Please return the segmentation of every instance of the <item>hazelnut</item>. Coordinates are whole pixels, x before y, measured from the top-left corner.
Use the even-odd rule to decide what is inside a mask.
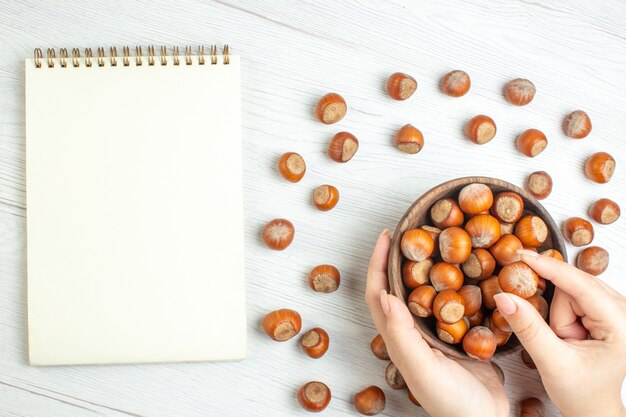
[[[439,245],[441,258],[446,262],[453,264],[460,264],[466,261],[469,257],[472,249],[470,236],[462,229],[458,227],[451,227],[442,231],[439,237]]]
[[[465,95],[469,90],[471,86],[470,76],[465,72],[460,70],[456,70],[450,72],[443,77],[441,81],[441,89],[444,94],[454,97],[459,97]]]
[[[428,258],[420,262],[410,261],[405,261],[402,268],[403,283],[410,289],[414,289],[429,282],[429,274],[433,264],[432,259]]]
[[[585,112],[581,110],[577,110],[569,114],[564,120],[563,125],[563,129],[566,135],[571,138],[576,139],[581,139],[586,137],[591,132],[592,126],[589,116]]]
[[[500,223],[496,218],[488,214],[480,214],[472,217],[465,225],[465,231],[469,234],[473,248],[490,248],[494,243],[500,239],[501,233]]]
[[[354,404],[357,411],[362,414],[370,416],[375,415],[383,411],[385,407],[385,396],[383,391],[378,386],[370,386],[354,395]]]
[[[437,294],[434,288],[429,285],[423,285],[414,289],[409,295],[407,299],[407,304],[408,308],[414,316],[425,318],[433,315],[433,302]]]
[[[438,293],[435,298],[433,304],[433,312],[438,321],[443,322],[448,324],[452,324],[458,321],[463,317],[465,309],[463,302],[463,299],[456,291],[447,289]]]
[[[587,161],[585,167],[585,175],[590,179],[598,183],[608,183],[614,174],[616,163],[613,157],[609,154],[605,152],[599,152],[592,155]]]
[[[459,193],[458,200],[459,206],[463,212],[473,215],[480,214],[490,209],[493,202],[493,195],[491,190],[486,184],[474,183],[464,186]]]
[[[347,111],[347,106],[345,100],[339,94],[329,93],[322,97],[317,103],[315,111],[317,118],[322,122],[326,124],[332,124],[337,122],[343,118]]]
[[[468,331],[463,339],[462,346],[467,355],[472,358],[482,360],[487,360],[491,358],[495,352],[497,345],[497,341],[493,332],[486,327],[482,326],[477,326],[472,328]]]
[[[421,131],[416,128],[410,124],[407,124],[398,131],[395,136],[395,143],[397,148],[402,151],[406,153],[415,154],[420,152],[424,145],[424,139]]]
[[[513,192],[503,192],[496,195],[494,199],[493,204],[490,211],[493,216],[501,222],[506,223],[514,223],[518,221],[523,214],[524,208],[524,203],[521,197],[517,194]]]
[[[385,377],[386,381],[390,388],[397,390],[403,389],[407,387],[407,385],[403,377],[398,369],[394,363],[390,362],[386,368],[385,373]]]
[[[577,247],[589,245],[593,241],[594,235],[594,230],[591,223],[579,217],[573,217],[566,220],[563,225],[564,237],[573,245]]]
[[[457,203],[454,199],[446,198],[436,202],[430,209],[430,214],[432,222],[439,228],[444,228],[457,226],[461,226],[464,221],[464,215]]]
[[[299,403],[305,410],[313,412],[319,412],[325,409],[331,400],[331,393],[329,388],[324,383],[316,381],[312,381],[303,385],[297,392],[297,399]]]
[[[494,276],[482,281],[478,284],[482,294],[482,300],[485,307],[489,309],[495,309],[496,307],[494,296],[495,295],[502,292],[498,282],[498,276]]]
[[[470,317],[477,313],[480,309],[482,305],[482,294],[481,290],[478,286],[474,285],[463,285],[457,292],[461,297],[463,301],[464,309],[464,315]]]
[[[421,405],[417,399],[414,396],[409,389],[408,391],[407,389],[408,394],[408,398],[413,404],[417,406],[421,406]]]
[[[609,261],[609,253],[603,248],[596,246],[592,246],[583,250],[578,254],[576,264],[578,268],[585,272],[595,276],[602,274],[607,269]]]
[[[496,263],[491,253],[484,249],[479,248],[473,249],[469,257],[462,265],[462,269],[464,273],[468,278],[480,281],[485,279],[492,275],[495,269]]]
[[[263,327],[265,332],[275,341],[285,341],[290,339],[300,332],[302,323],[300,314],[294,310],[286,309],[281,309],[268,313],[263,320]]]
[[[317,327],[312,329],[305,333],[301,339],[301,345],[305,353],[312,358],[316,359],[320,358],[327,352],[329,345],[329,336],[327,332],[321,328]]]
[[[544,221],[539,216],[528,215],[519,220],[516,225],[515,232],[515,236],[521,241],[524,246],[538,247],[543,245],[546,241],[548,237],[548,228]]]
[[[434,243],[429,233],[422,229],[412,229],[405,232],[402,237],[400,247],[404,256],[410,260],[420,262],[430,257],[434,249]]]
[[[503,267],[498,276],[498,283],[501,289],[506,292],[511,293],[523,298],[528,298],[535,294],[537,290],[538,275],[528,265],[521,261],[517,261],[509,264]]]
[[[275,219],[267,223],[262,232],[263,240],[267,247],[276,250],[283,250],[289,246],[293,240],[295,233],[294,225],[289,221],[285,219]]]
[[[525,155],[530,157],[534,157],[540,154],[547,146],[548,142],[546,136],[540,131],[536,129],[528,129],[518,136],[517,141],[517,145],[519,150]]]
[[[492,312],[492,314],[491,319],[493,323],[493,325],[499,328],[499,329],[509,333],[513,331],[512,329],[504,317],[497,308]]]
[[[513,333],[506,332],[500,329],[494,325],[492,320],[488,316],[483,324],[483,325],[491,330],[496,338],[496,342],[498,347],[502,346],[507,343]]]
[[[377,334],[370,344],[371,349],[373,353],[378,359],[385,360],[389,360],[389,357],[385,343],[381,335]]]
[[[535,364],[532,358],[528,352],[524,348],[521,352],[521,358],[523,362],[528,368],[533,369],[537,369]]]
[[[502,222],[500,223],[501,229],[501,235],[512,234],[514,233],[515,223],[506,223]]]
[[[441,233],[441,229],[438,228],[433,226],[424,225],[424,226],[420,227],[424,230],[427,231],[433,240],[434,244],[434,249],[432,255],[433,257],[437,257],[440,255],[439,250],[439,234]]]
[[[547,198],[550,194],[552,190],[553,184],[552,179],[548,173],[544,171],[539,171],[531,173],[526,182],[526,187],[530,194],[534,196],[536,199],[541,200]]]
[[[313,200],[314,204],[318,209],[322,211],[326,211],[330,210],[335,207],[339,200],[339,193],[336,187],[329,185],[323,185],[316,188],[313,192]]]
[[[539,277],[537,287],[537,291],[536,295],[543,296],[544,292],[545,294],[546,286],[546,280],[544,279],[545,278]]]
[[[482,307],[473,315],[468,317],[466,316],[468,318],[469,324],[470,327],[474,327],[482,324],[485,317],[485,311]],[[482,295],[482,290],[481,293]]]
[[[469,323],[468,318],[464,317],[457,322],[450,324],[439,321],[437,321],[436,325],[436,329],[438,338],[446,343],[451,344],[457,344],[461,342],[463,338],[466,334],[469,329]]]
[[[340,163],[345,163],[352,159],[359,147],[359,143],[356,137],[350,133],[346,132],[339,132],[333,136],[329,144],[327,151],[328,156],[333,160]]]
[[[415,79],[408,75],[400,72],[396,72],[389,77],[386,86],[387,91],[390,97],[395,100],[405,100],[409,98],[413,95],[417,88],[417,83]]]
[[[504,88],[504,93],[508,101],[512,104],[519,106],[526,105],[532,101],[536,92],[535,85],[530,80],[518,78],[508,82]]]
[[[539,313],[541,317],[545,320],[547,319],[549,308],[547,301],[543,298],[541,294],[536,294],[526,299]],[[505,330],[507,329],[502,329]]]
[[[480,145],[485,144],[492,140],[496,134],[496,126],[494,120],[485,115],[479,115],[472,118],[465,126],[465,135],[473,142]]]
[[[539,399],[535,398],[528,398],[520,401],[520,412],[519,417],[545,417],[545,408],[543,404]]]
[[[515,235],[509,234],[501,236],[501,237],[489,250],[495,259],[499,266],[503,266],[515,261],[519,261],[521,257],[518,253],[518,251],[524,248],[520,240]]]
[[[548,256],[561,261],[564,261],[564,258],[562,254],[556,249],[552,248],[544,251],[539,254],[543,256]]]
[[[278,169],[282,176],[289,181],[295,183],[300,181],[304,175],[306,170],[306,165],[304,160],[299,154],[292,152],[288,152],[283,154],[279,160]]]
[[[340,274],[337,268],[331,265],[319,265],[314,267],[309,274],[308,281],[310,288],[317,292],[328,293],[336,291],[340,283]]]
[[[433,265],[429,273],[430,281],[437,292],[447,289],[458,290],[463,284],[464,277],[462,271],[457,267],[451,264],[444,262],[440,262]]]
[[[589,213],[590,217],[595,221],[601,224],[610,224],[616,221],[621,215],[621,211],[619,205],[615,202],[607,198],[602,198],[594,203],[591,207]]]

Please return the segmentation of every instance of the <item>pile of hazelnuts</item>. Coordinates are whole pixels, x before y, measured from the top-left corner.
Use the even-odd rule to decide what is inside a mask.
[[[430,207],[430,219],[432,223],[408,230],[401,236],[400,249],[405,259],[402,268],[402,280],[410,292],[407,301],[408,309],[418,318],[436,317],[435,331],[441,341],[451,344],[461,344],[468,356],[482,360],[490,359],[498,347],[506,344],[513,331],[495,305],[494,295],[501,292],[512,293],[529,301],[546,320],[549,303],[542,297],[547,283],[522,261],[518,250],[528,249],[563,260],[563,256],[559,251],[550,247],[549,228],[539,216],[525,212],[523,199],[516,192],[506,191],[493,195],[491,188],[485,184],[473,183],[461,188],[457,198],[443,198]]]

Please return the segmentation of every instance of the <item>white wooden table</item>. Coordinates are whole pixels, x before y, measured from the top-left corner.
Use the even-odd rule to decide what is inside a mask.
[[[0,277],[0,416],[181,416],[304,415],[295,401],[295,389],[306,380],[321,379],[330,386],[334,397],[325,415],[355,415],[350,399],[355,392],[372,383],[384,387],[388,400],[385,415],[426,415],[406,400],[406,393],[387,389],[383,376],[384,363],[372,357],[368,344],[376,333],[363,300],[365,270],[376,236],[385,227],[393,227],[411,202],[429,188],[445,180],[468,175],[494,176],[521,185],[530,171],[549,170],[555,182],[554,193],[544,204],[559,222],[572,215],[583,215],[594,198],[611,197],[626,206],[623,191],[626,186],[624,132],[626,45],[626,5],[621,1],[510,1],[464,0],[444,2],[376,1],[245,1],[223,0],[69,2],[0,0]],[[141,45],[195,45],[227,42],[244,60],[243,81],[249,358],[239,363],[34,368],[27,365],[25,239],[24,58],[30,57],[34,48]],[[263,334],[259,323],[266,312],[283,306],[300,310],[306,328],[321,325],[331,334],[331,350],[317,362],[300,353],[296,340],[278,345]],[[612,251],[611,266],[603,278],[624,293],[626,257],[622,256],[626,224],[622,219],[612,226],[597,226],[596,243]],[[527,369],[516,356],[499,362],[506,374],[513,415],[517,415],[516,400],[528,395],[544,396],[537,372]],[[284,253],[265,250],[258,236],[263,223],[275,217],[291,218],[297,229],[295,241]],[[587,155],[598,150],[611,152],[618,160],[616,175],[608,185],[596,185],[585,179],[581,169]],[[314,294],[304,282],[309,269],[322,262],[338,265],[344,277],[339,291],[331,295]],[[344,95],[350,108],[346,117],[337,125],[325,126],[311,115],[317,98],[330,90]],[[462,135],[463,122],[479,112],[491,115],[499,125],[497,137],[485,147],[471,144]],[[324,153],[329,138],[338,130],[348,130],[358,137],[362,146],[349,164],[334,164]],[[531,79],[539,90],[531,106],[519,108],[507,104],[500,93],[504,82],[519,76]],[[419,81],[417,95],[405,102],[392,102],[383,91],[386,77],[394,71],[407,71]],[[517,153],[513,141],[519,132],[532,126],[543,130],[551,141],[546,151],[534,160]],[[289,184],[276,174],[277,157],[286,150],[302,153],[308,164],[307,176],[298,184]],[[559,128],[564,115],[579,107],[589,112],[594,130],[588,139],[577,141],[566,138]],[[424,131],[426,145],[419,155],[399,153],[391,144],[394,132],[408,122]],[[469,95],[455,100],[438,92],[438,79],[451,69],[463,69],[473,77]],[[317,212],[309,201],[312,188],[323,183],[336,184],[342,197],[335,211]]]

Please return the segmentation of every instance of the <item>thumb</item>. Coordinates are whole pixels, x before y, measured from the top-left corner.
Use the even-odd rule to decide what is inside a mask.
[[[513,294],[507,293],[499,293],[493,297],[498,309],[507,321],[521,343],[531,356],[538,368],[548,364],[554,356],[562,347],[562,342],[555,334],[536,309],[526,300]]]

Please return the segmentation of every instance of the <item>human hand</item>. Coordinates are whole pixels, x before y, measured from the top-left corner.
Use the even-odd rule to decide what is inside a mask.
[[[626,329],[623,322],[626,318],[626,298],[598,279],[567,264],[547,256],[541,256],[531,251],[520,251],[523,260],[541,276],[553,282],[556,287],[550,310],[550,327],[541,317],[534,307],[523,299],[512,294],[501,293],[494,297],[498,308],[535,362],[547,393],[562,413],[563,417],[626,416],[620,393],[626,373]]]
[[[388,294],[387,259],[391,240],[387,229],[379,237],[369,265],[365,298],[375,324],[385,343],[390,357],[403,376],[410,390],[426,411],[433,417],[508,417],[509,405],[503,386],[491,364],[474,360],[463,360],[455,361],[447,357],[439,350],[430,348],[414,325],[414,320],[406,305],[395,296]]]

